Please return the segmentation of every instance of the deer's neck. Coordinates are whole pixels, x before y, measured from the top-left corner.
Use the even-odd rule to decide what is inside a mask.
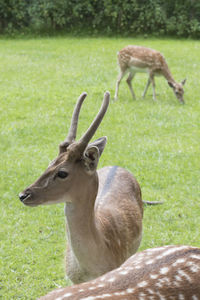
[[[96,174],[95,178],[91,178],[91,182],[81,190],[81,187],[77,187],[77,189],[80,189],[76,196],[76,199],[73,199],[73,202],[65,204],[65,213],[66,219],[67,235],[68,243],[70,247],[76,256],[79,261],[79,258],[84,260],[84,257],[88,257],[88,250],[94,247],[98,238],[98,234],[95,222],[95,216],[94,207],[97,193],[98,189],[98,175]]]
[[[166,80],[169,82],[175,83],[175,81],[170,71],[168,66],[166,65],[164,69],[163,67],[162,73]]]

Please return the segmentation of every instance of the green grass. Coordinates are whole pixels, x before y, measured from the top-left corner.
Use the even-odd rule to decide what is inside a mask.
[[[128,169],[133,173],[141,185],[144,200],[163,200],[165,205],[154,207],[145,207],[143,240],[140,249],[168,244],[186,244],[200,246],[199,228],[200,220],[199,158],[200,124],[200,89],[199,85],[200,71],[200,42],[188,40],[151,39],[77,38],[52,38],[11,40],[0,39],[0,96],[1,144],[0,192],[1,210],[0,235],[0,299],[34,299],[57,287],[66,285],[64,266],[64,256],[66,243],[63,204],[33,208],[24,207],[18,199],[18,193],[35,180],[58,153],[58,145],[66,136],[73,108],[77,98],[83,91],[89,92],[81,112],[78,133],[79,138],[87,128],[100,107],[104,91],[109,90],[113,99],[118,69],[116,62],[116,52],[128,44],[140,44],[160,50],[165,56],[175,79],[179,82],[186,77],[185,96],[186,105],[180,105],[163,78],[156,78],[158,98],[157,104],[153,102],[151,87],[144,101],[141,97],[147,78],[145,74],[137,74],[133,83],[135,92],[138,97],[136,101],[132,100],[125,80],[121,83],[118,102],[112,103],[95,137],[108,136],[108,142],[98,166],[119,165]]]

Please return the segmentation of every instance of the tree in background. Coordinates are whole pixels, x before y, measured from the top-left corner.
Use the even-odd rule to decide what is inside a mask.
[[[36,32],[66,31],[66,32],[83,30],[93,34],[98,33],[130,35],[144,34],[165,35],[200,37],[200,1],[192,0],[167,0],[96,0],[31,0],[0,0],[0,29],[1,33],[11,33],[16,31],[25,30]]]

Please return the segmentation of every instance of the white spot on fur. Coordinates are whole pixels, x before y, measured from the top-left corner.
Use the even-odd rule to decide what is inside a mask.
[[[166,274],[169,270],[169,268],[168,267],[164,267],[160,269],[160,274]]]
[[[186,248],[189,248],[186,246],[181,246],[179,247],[175,247],[167,249],[166,251],[161,254],[162,255],[157,256],[157,259],[162,259],[162,258],[175,252],[178,252]]]
[[[130,294],[134,292],[134,289],[130,288],[129,287],[126,291],[126,293]]]
[[[113,296],[110,294],[104,294],[102,295],[101,295],[103,299],[109,297]]]
[[[157,279],[158,277],[158,275],[156,274],[150,274],[150,277],[153,279]]]
[[[176,259],[178,260],[172,264],[172,266],[176,266],[178,264],[186,262],[185,261],[185,259],[181,258],[180,259]]]
[[[125,270],[130,271],[135,269],[132,267],[126,267]]]
[[[153,294],[154,294],[154,291],[150,289],[147,289],[148,293]]]
[[[178,300],[184,300],[185,298],[183,294],[179,294],[178,296]]]
[[[115,292],[114,295],[118,296],[127,294],[124,292]]]
[[[80,298],[80,300],[95,300],[97,298],[94,296],[90,296],[85,298],[84,296],[84,298]]]
[[[69,297],[73,294],[71,293],[67,293],[65,294],[60,298],[63,299],[65,298],[63,297]]]
[[[180,283],[178,281],[174,281],[173,283],[176,287],[180,287]]]
[[[116,295],[116,296],[120,295],[120,292],[115,292],[114,295]]]
[[[79,289],[79,292],[83,292],[85,290],[83,289]]]
[[[193,266],[194,264],[194,262],[190,261],[188,261],[187,264],[187,266]]]
[[[162,288],[162,286],[163,286],[161,282],[157,282],[155,285],[160,288]]]
[[[191,278],[190,277],[187,273],[182,270],[178,270],[178,274],[183,277],[184,277],[190,282],[191,282]]]
[[[193,273],[197,273],[199,270],[200,269],[199,266],[195,265],[194,265],[190,267],[190,269]]]
[[[97,288],[95,287],[89,287],[89,290],[93,290]]]
[[[152,259],[147,261],[146,260],[145,264],[148,265],[153,263],[155,261]]]
[[[105,280],[105,276],[101,277],[100,281],[104,281]]]
[[[147,282],[145,281],[141,281],[143,282],[138,283],[138,287],[143,287],[147,286]]]
[[[193,295],[192,298],[192,300],[199,300],[199,298],[195,295]]]
[[[169,283],[170,282],[169,278],[165,277],[158,280],[162,283]]]
[[[115,278],[113,277],[107,280],[109,282],[114,282],[115,280]]]
[[[122,275],[127,275],[128,273],[128,271],[122,271],[118,273]]]
[[[181,277],[177,275],[176,274],[175,279],[178,281],[182,281]]]
[[[104,284],[100,284],[96,287],[104,287]]]
[[[190,255],[190,257],[196,259],[200,260],[200,255],[199,255],[194,254]]]
[[[144,251],[144,252],[148,252],[152,254],[156,253],[154,252],[159,252],[160,251],[168,248],[168,246],[163,246],[165,247],[150,248]]]
[[[159,300],[168,300],[168,299],[164,297],[166,296],[163,296],[160,292],[156,292],[156,296],[157,294],[159,296]]]
[[[139,300],[145,300],[145,298],[143,297],[147,296],[143,293],[139,293],[138,297],[139,295]]]
[[[136,267],[135,265],[135,269],[140,269],[141,267],[141,265],[137,265]]]

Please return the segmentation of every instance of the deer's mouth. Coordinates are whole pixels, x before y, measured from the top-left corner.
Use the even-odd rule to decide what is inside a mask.
[[[20,201],[25,205],[34,207],[35,206],[39,205],[34,201],[31,193],[20,193],[19,196]]]

